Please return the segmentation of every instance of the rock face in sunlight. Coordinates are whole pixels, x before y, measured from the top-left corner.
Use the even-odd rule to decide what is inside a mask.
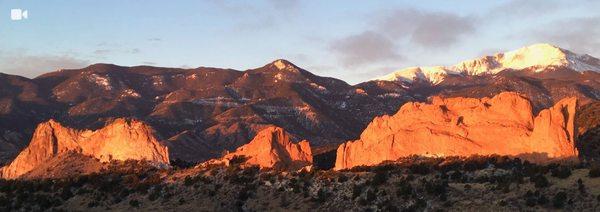
[[[339,170],[361,165],[375,165],[387,160],[395,160],[401,157],[413,155],[435,156],[453,156],[486,155],[494,154],[516,156],[536,162],[545,162],[549,160],[577,158],[578,152],[575,147],[574,140],[576,129],[574,122],[577,103],[577,98],[568,98],[560,101],[552,107],[541,111],[538,115],[534,116],[531,103],[517,93],[505,92],[490,98],[451,98],[445,99],[435,96],[430,103],[406,103],[394,116],[384,116],[375,118],[362,133],[359,140],[347,142],[338,147],[335,169]]]
[[[311,149],[308,141],[304,140],[293,144],[291,135],[290,135],[281,128],[272,126],[261,131],[247,144],[240,147],[233,152],[225,155],[223,158],[216,160],[209,161],[208,163],[224,163],[227,165],[234,162],[235,158],[244,158],[243,165],[256,165],[262,168],[271,168],[283,170],[297,170],[307,166],[311,166],[313,161],[312,156]]]
[[[32,138],[30,145],[26,148],[17,156],[15,160],[0,170],[0,176],[4,178],[16,178],[33,170],[50,160],[64,154],[71,153],[77,153],[95,158],[102,162],[107,162],[111,160],[146,160],[162,164],[169,164],[169,159],[167,148],[158,143],[156,139],[153,135],[153,129],[142,122],[134,120],[117,119],[110,124],[96,131],[86,130],[78,130],[65,127],[53,120],[38,125]]]

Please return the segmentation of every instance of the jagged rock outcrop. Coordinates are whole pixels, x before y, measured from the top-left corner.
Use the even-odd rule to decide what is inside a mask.
[[[308,141],[304,140],[297,143],[292,142],[292,136],[283,129],[279,127],[271,126],[260,131],[249,143],[238,148],[233,152],[227,154],[220,159],[212,160],[207,162],[208,164],[223,163],[228,166],[236,158],[244,158],[243,165],[250,166],[256,165],[262,168],[271,168],[283,170],[298,170],[307,166],[311,166],[313,161],[311,149]]]
[[[574,140],[576,134],[576,129],[574,121],[577,104],[577,98],[568,98],[560,101],[552,107],[541,111],[538,115],[534,116],[531,103],[517,93],[505,92],[490,98],[451,98],[445,99],[438,97],[433,97],[431,103],[406,103],[394,116],[384,116],[375,118],[363,132],[358,140],[345,143],[339,146],[337,152],[335,169],[338,170],[361,165],[375,165],[387,160],[395,160],[401,157],[413,155],[436,156],[456,156],[487,155],[494,154],[516,156],[537,162],[543,162],[549,159],[567,159],[576,158],[578,152],[575,147]]]
[[[102,162],[107,162],[111,160],[146,160],[162,164],[169,164],[169,158],[167,148],[158,143],[156,139],[153,135],[153,129],[142,122],[134,120],[118,119],[98,130],[78,130],[65,127],[53,120],[40,124],[37,128],[28,147],[23,150],[11,163],[0,169],[0,177],[5,178],[16,178],[30,171],[52,159],[64,154],[71,153],[77,153],[99,159]]]

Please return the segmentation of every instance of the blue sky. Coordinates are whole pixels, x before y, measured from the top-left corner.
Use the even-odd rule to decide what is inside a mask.
[[[196,67],[203,66],[231,68],[242,70],[259,67],[278,58],[284,58],[316,74],[340,78],[352,84],[367,80],[405,67],[427,65],[447,65],[486,54],[515,49],[530,44],[542,42],[552,43],[577,52],[600,57],[600,3],[591,0],[569,1],[538,0],[520,1],[356,1],[349,0],[331,1],[271,0],[257,1],[221,1],[97,0],[0,0],[0,30],[0,72],[31,77],[61,68],[80,68],[95,63],[110,63],[129,66],[144,65],[175,67]],[[11,8],[20,8],[29,10],[29,20],[10,21]]]

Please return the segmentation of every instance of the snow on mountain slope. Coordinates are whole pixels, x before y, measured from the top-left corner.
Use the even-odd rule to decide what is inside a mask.
[[[391,81],[395,81],[400,80],[408,82],[412,82],[415,78],[416,79],[426,80],[434,84],[438,84],[449,74],[459,74],[461,73],[450,70],[445,67],[441,66],[437,66],[433,67],[412,67],[400,70],[401,71],[394,72],[384,76],[376,79],[376,80]]]
[[[598,59],[586,54],[582,55],[548,44],[542,43],[521,48],[516,50],[503,53],[498,53],[492,56],[486,56],[471,60],[464,61],[452,66],[416,67],[406,68],[376,79],[374,80],[395,81],[404,81],[411,82],[417,79],[428,81],[433,84],[437,84],[444,80],[445,76],[452,74],[474,75],[495,74],[506,69],[520,70],[528,68],[534,68],[537,73],[545,70],[549,67],[559,67],[568,68],[578,72],[589,71],[593,71],[600,72],[600,59]]]

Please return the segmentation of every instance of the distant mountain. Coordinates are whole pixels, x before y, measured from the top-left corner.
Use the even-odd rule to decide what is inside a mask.
[[[82,69],[62,70],[45,74],[33,79],[7,75],[0,76],[0,80],[6,81],[0,91],[0,108],[2,112],[0,119],[0,133],[4,133],[0,140],[0,153],[4,154],[5,161],[9,160],[25,147],[37,124],[50,119],[55,119],[69,127],[96,129],[117,118],[126,117],[142,120],[156,129],[163,144],[169,146],[172,158],[194,161],[201,161],[220,156],[224,150],[231,151],[248,142],[258,131],[273,124],[283,128],[290,133],[311,141],[311,145],[320,146],[335,145],[349,139],[355,138],[373,117],[394,112],[400,104],[413,98],[408,95],[383,95],[375,91],[366,91],[337,79],[317,76],[284,60],[277,60],[262,67],[244,71],[203,67],[192,69],[165,68],[144,66],[126,67],[108,64],[95,64]]]
[[[541,43],[521,48],[510,52],[500,53],[490,56],[486,56],[476,59],[464,61],[452,66],[414,67],[403,69],[375,79],[386,81],[404,81],[411,82],[418,80],[429,82],[433,84],[440,84],[448,75],[457,75],[461,76],[495,74],[505,70],[516,71],[527,70],[535,73],[544,72],[560,69],[566,69],[578,72],[591,71],[600,72],[600,60],[589,55],[582,55],[548,44]]]
[[[188,69],[143,66],[127,67],[108,64],[95,64],[85,68],[58,70],[32,79],[0,73],[0,163],[11,161],[29,142],[37,125],[50,119],[54,119],[68,127],[80,129],[98,129],[118,118],[133,118],[143,121],[156,130],[157,139],[169,149],[170,158],[196,162],[216,158],[249,142],[259,131],[273,125],[283,128],[290,134],[309,141],[318,166],[330,166],[322,162],[331,157],[338,144],[357,139],[362,131],[374,117],[395,113],[401,105],[409,101],[422,102],[433,96],[456,97],[491,97],[505,91],[518,92],[531,101],[535,112],[553,106],[558,100],[568,97],[578,97],[580,105],[600,101],[600,73],[596,68],[599,60],[587,55],[579,55],[560,48],[545,44],[539,44],[513,51],[464,62],[452,67],[414,68],[388,80],[374,80],[354,85],[350,85],[341,80],[315,75],[285,60],[277,60],[260,67],[243,71],[228,69],[203,67]]]
[[[549,44],[536,44],[512,51],[461,62],[453,66],[416,67],[404,69],[376,79],[359,84],[358,87],[371,87],[371,89],[385,89],[389,90],[400,89],[417,99],[425,101],[427,97],[435,95],[450,97],[473,97],[477,98],[494,96],[504,91],[514,91],[522,94],[532,101],[536,111],[551,106],[559,100],[568,97],[578,97],[582,105],[590,102],[600,100],[600,60],[591,56],[578,54]]]

